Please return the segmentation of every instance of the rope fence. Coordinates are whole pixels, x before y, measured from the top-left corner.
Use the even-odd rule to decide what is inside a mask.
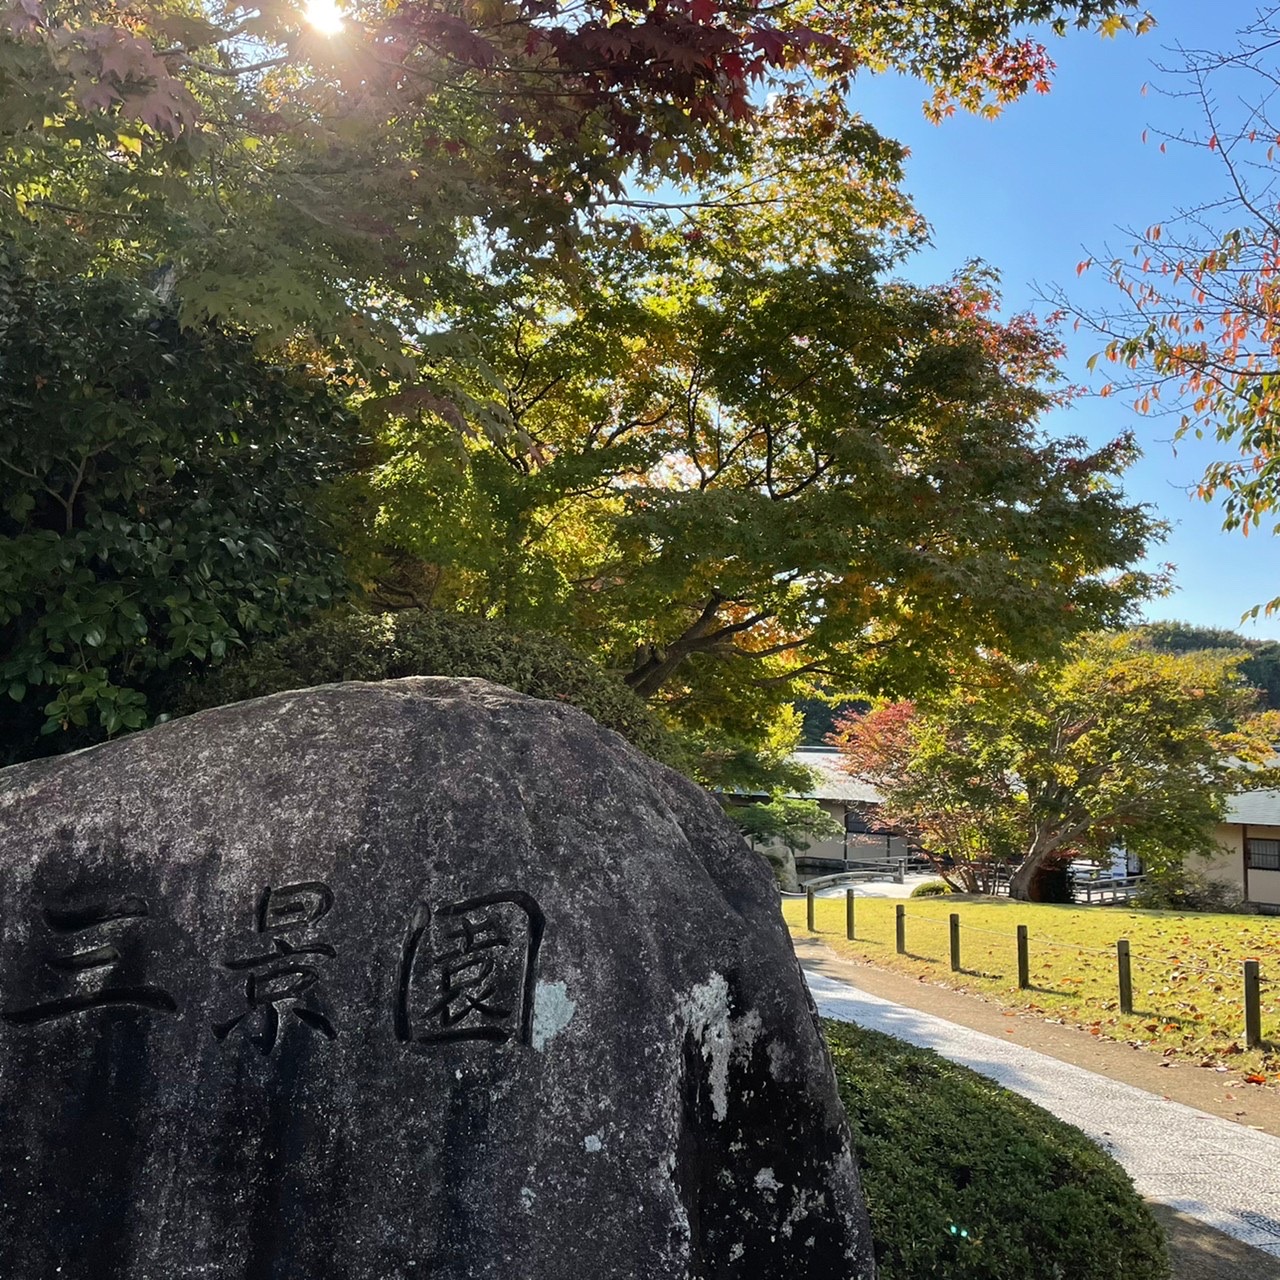
[[[1148,975],[1155,973],[1158,979],[1172,985],[1183,975],[1218,978],[1224,985],[1241,981],[1245,1048],[1263,1048],[1260,987],[1278,983],[1280,979],[1261,977],[1259,960],[1245,959],[1240,974],[1201,963],[1168,967],[1168,961],[1132,954],[1129,939],[1117,939],[1114,948],[1102,948],[1037,936],[1034,941],[1035,948],[1048,948],[1106,957],[1114,961],[1119,1010],[1125,1015],[1134,1015],[1133,970],[1135,966]],[[1017,925],[1016,933],[963,924],[960,913],[953,912],[946,918],[909,911],[900,903],[895,905],[895,952],[907,955],[907,920],[948,929],[951,971],[962,972],[962,931],[1016,942],[1019,989],[1030,989],[1030,952],[1033,941],[1026,925]],[[849,940],[856,940],[855,890],[846,890],[846,933]],[[807,890],[807,931],[816,932],[814,890]]]
[[[1037,936],[1036,941],[1037,947],[1046,947],[1079,953],[1095,954],[1108,956],[1112,954],[1111,949],[1092,947],[1082,944],[1062,942]],[[1005,933],[1001,936],[1013,936]]]
[[[1168,961],[1145,957],[1140,960],[1134,960],[1145,968],[1153,969],[1171,981],[1184,975],[1191,975],[1201,977],[1213,977],[1225,982],[1235,981],[1239,975],[1225,970],[1202,965],[1177,964],[1173,969],[1168,967]]]

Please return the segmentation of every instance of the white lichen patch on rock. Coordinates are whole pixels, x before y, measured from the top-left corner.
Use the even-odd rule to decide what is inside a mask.
[[[596,1153],[602,1150],[603,1145],[601,1137],[597,1132],[584,1137],[583,1146],[588,1153]]]
[[[767,1047],[768,1058],[771,1074],[774,1080],[782,1080],[787,1074],[788,1061],[790,1056],[787,1047],[781,1041],[772,1040]]]
[[[734,1059],[748,1056],[761,1032],[762,1024],[758,1013],[754,1009],[736,1019],[731,1015],[729,986],[723,974],[713,973],[707,981],[694,987],[687,997],[677,1001],[677,1016],[682,1019],[687,1030],[701,1043],[703,1055],[709,1064],[708,1076],[714,1118],[723,1122],[728,1112],[728,1086],[730,1069]]]
[[[771,1168],[763,1168],[757,1174],[754,1181],[757,1188],[765,1191],[774,1192],[778,1190],[779,1184]]]
[[[543,1051],[547,1043],[572,1022],[577,1003],[568,997],[566,985],[562,982],[547,982],[539,981],[536,988],[534,1004],[534,1015],[532,1031],[532,1047],[539,1052]]]
[[[803,1188],[795,1190],[792,1207],[781,1227],[781,1234],[785,1237],[790,1237],[796,1226],[822,1207],[822,1199],[820,1195]]]

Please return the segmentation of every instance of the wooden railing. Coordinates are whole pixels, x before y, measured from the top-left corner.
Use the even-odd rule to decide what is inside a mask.
[[[1129,901],[1146,883],[1146,875],[1138,875],[1118,877],[1097,875],[1075,879],[1074,886],[1076,900],[1091,905],[1094,901],[1103,902],[1112,902]]]

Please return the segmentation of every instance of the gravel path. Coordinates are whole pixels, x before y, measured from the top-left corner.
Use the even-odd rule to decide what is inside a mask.
[[[1037,1051],[880,998],[806,968],[806,976],[820,1012],[932,1049],[1020,1094],[1085,1132],[1129,1172],[1139,1193],[1280,1260],[1280,1139],[1070,1064]]]

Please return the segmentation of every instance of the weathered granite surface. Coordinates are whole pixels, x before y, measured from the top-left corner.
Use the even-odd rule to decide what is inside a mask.
[[[743,1280],[843,1280],[871,1275],[869,1231],[829,1064],[778,910],[772,877],[706,795],[572,709],[471,680],[415,679],[324,687],[214,710],[87,752],[0,771],[0,1272],[6,1280],[587,1280],[739,1277]]]

